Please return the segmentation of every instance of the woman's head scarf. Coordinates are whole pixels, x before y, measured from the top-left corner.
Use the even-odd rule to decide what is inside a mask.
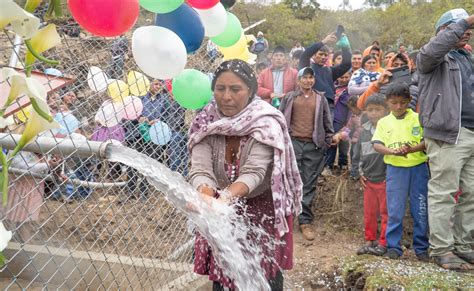
[[[224,72],[231,72],[237,75],[249,88],[251,93],[250,100],[252,100],[256,93],[258,86],[257,79],[255,74],[252,68],[245,62],[241,60],[237,59],[233,59],[231,60],[225,61],[219,65],[214,74],[214,77],[212,81],[211,87],[214,92],[214,90],[217,78]]]

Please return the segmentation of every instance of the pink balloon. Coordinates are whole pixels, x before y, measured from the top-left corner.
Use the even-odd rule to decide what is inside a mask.
[[[128,31],[137,21],[139,14],[139,0],[133,0],[68,0],[68,5],[72,15],[81,27],[95,35],[109,37],[118,36]]]
[[[127,120],[134,120],[138,118],[141,114],[143,110],[143,105],[141,99],[138,97],[133,96],[129,96],[124,99],[123,104],[124,102],[124,111],[123,118]]]
[[[191,6],[198,9],[208,9],[215,6],[218,2],[219,4],[219,0],[187,0],[186,2]]]
[[[103,126],[107,127],[111,127],[115,126],[120,123],[124,115],[124,108],[123,104],[118,103],[114,103],[107,99],[101,106],[95,116],[96,121]]]

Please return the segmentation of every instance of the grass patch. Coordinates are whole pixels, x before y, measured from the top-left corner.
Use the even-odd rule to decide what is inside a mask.
[[[373,256],[366,255],[362,256],[354,256],[343,259],[341,265],[343,278],[347,288],[356,287],[368,290],[383,289],[428,290],[436,289],[441,290],[449,290],[464,289],[462,290],[474,289],[474,274],[461,273],[445,270],[431,263],[424,263],[404,259],[400,260],[389,260]]]

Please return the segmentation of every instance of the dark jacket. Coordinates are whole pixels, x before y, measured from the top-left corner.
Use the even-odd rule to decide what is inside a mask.
[[[301,56],[299,64],[299,69],[310,66],[315,72],[315,79],[316,81],[313,89],[320,92],[324,92],[327,99],[329,103],[334,104],[335,88],[334,83],[339,77],[343,76],[346,72],[350,70],[351,66],[351,59],[352,55],[349,49],[342,49],[342,55],[343,59],[341,64],[336,66],[331,67],[327,67],[315,64],[310,61],[311,57],[325,45],[321,42],[317,42],[309,47],[307,47]]]
[[[326,99],[322,93],[316,91],[316,98],[315,119],[314,130],[312,136],[313,143],[322,148],[327,148],[330,146],[332,138],[334,131],[330,114],[329,109],[328,103]],[[287,123],[290,135],[291,135],[291,120],[292,114],[298,114],[295,112],[293,112],[293,105],[294,99],[302,93],[298,90],[289,93],[282,100],[279,109],[284,115]]]
[[[461,111],[462,105],[461,82],[461,77],[460,68],[455,59],[448,54],[455,46],[469,26],[465,19],[458,22],[451,24],[444,30],[440,32],[421,48],[417,58],[417,69],[419,73],[419,81],[418,86],[419,92],[420,122],[424,129],[424,137],[432,139],[438,140],[452,144],[456,144],[458,140],[461,126]]]
[[[377,183],[382,182],[386,179],[386,165],[384,162],[384,155],[377,152],[373,149],[372,139],[375,129],[370,122],[367,122],[362,125],[362,129],[359,138],[358,142],[354,145],[354,156],[353,160],[359,160],[359,174],[365,177],[371,182]]]

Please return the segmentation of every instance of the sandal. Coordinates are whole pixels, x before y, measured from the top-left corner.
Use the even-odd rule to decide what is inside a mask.
[[[381,245],[378,245],[374,247],[369,247],[369,251],[371,255],[372,254],[376,256],[383,256],[387,251],[386,247],[385,247]]]
[[[468,253],[462,253],[455,251],[453,253],[460,258],[465,261],[471,264],[474,264],[474,251],[472,251]]]
[[[451,252],[441,256],[434,256],[433,259],[435,263],[439,266],[444,269],[449,270],[460,272],[470,272],[474,271],[474,270],[471,265],[456,255]]]
[[[358,249],[356,253],[358,254],[356,255],[370,254],[370,248],[374,247],[376,245],[374,241],[371,242]]]

